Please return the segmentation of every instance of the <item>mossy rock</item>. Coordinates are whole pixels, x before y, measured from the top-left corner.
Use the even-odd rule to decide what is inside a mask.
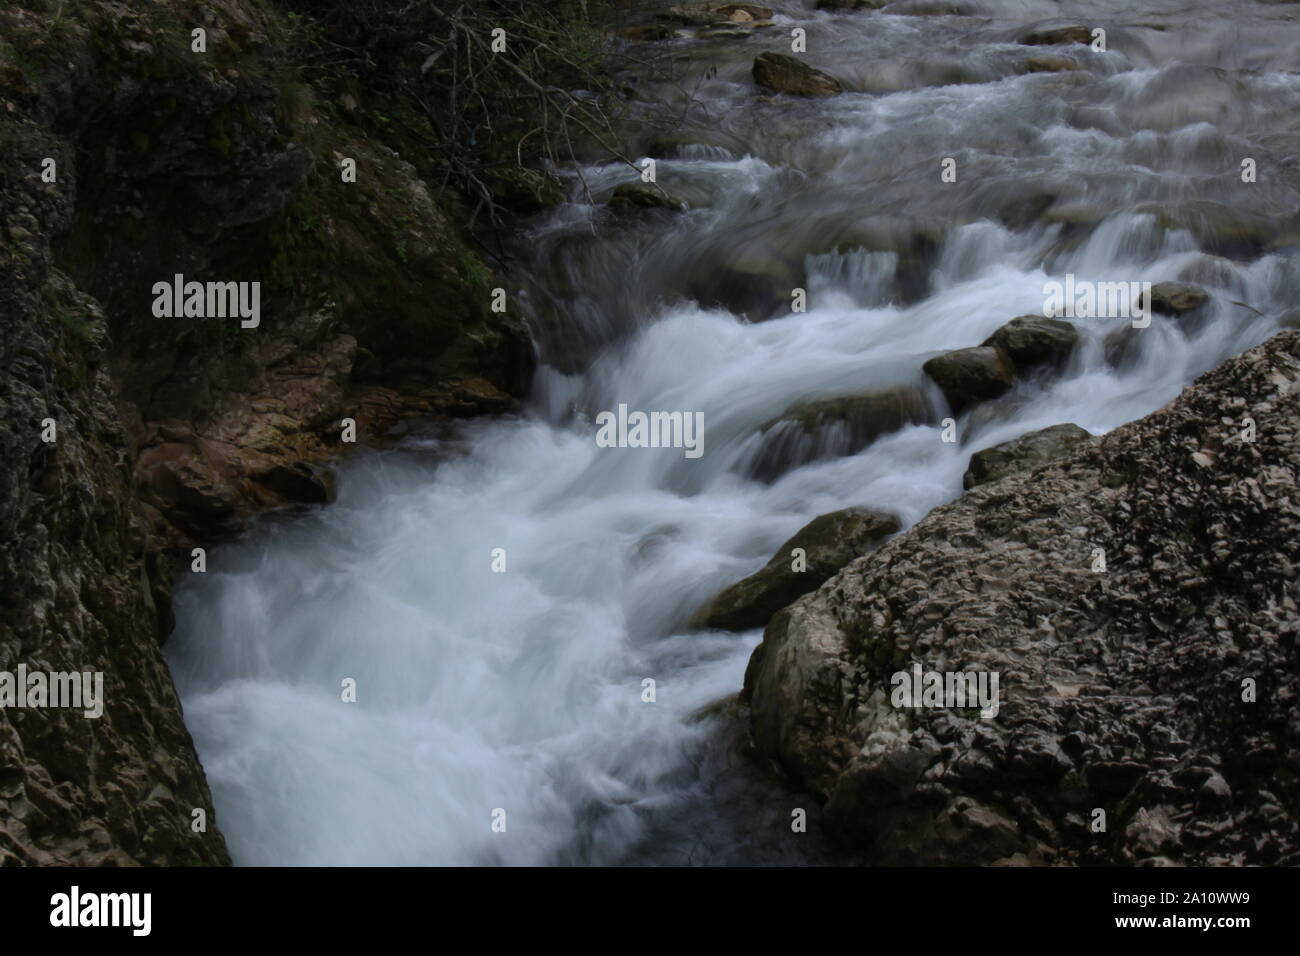
[[[885,538],[901,529],[901,522],[896,516],[865,507],[852,507],[820,516],[805,526],[783,544],[764,568],[723,591],[691,619],[693,627],[739,631],[763,627],[774,614],[801,596],[816,589],[847,564],[878,546]]]

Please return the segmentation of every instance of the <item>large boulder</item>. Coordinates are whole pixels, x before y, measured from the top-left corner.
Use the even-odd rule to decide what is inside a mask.
[[[855,454],[883,435],[911,425],[933,423],[936,417],[923,389],[916,386],[899,386],[865,393],[818,400],[797,404],[763,426],[763,441],[750,466],[749,475],[761,481],[771,481],[793,468],[814,460]]]
[[[801,529],[781,546],[764,568],[723,591],[692,618],[692,626],[738,631],[763,627],[776,612],[801,596],[815,589],[846,565],[878,545],[883,539],[899,530],[902,525],[897,517],[868,508],[853,507],[820,516]]]
[[[972,454],[968,468],[963,477],[963,488],[968,489],[995,481],[1012,474],[1023,472],[1060,457],[1081,442],[1092,438],[1090,433],[1076,425],[1067,423],[1031,432],[1014,439]]]
[[[877,864],[987,864],[1012,861],[1072,865],[1300,865],[1300,822],[1287,808],[1300,807],[1300,747],[1295,706],[1300,687],[1300,332],[1284,332],[1198,379],[1173,403],[1039,468],[970,490],[773,616],[746,672],[745,689],[757,749],[826,799],[827,828]],[[947,698],[916,708],[900,693],[916,666],[927,672],[1000,675],[997,712],[986,717]],[[1237,424],[1245,416],[1256,420],[1256,440],[1243,441]]]
[[[1077,328],[1069,322],[1037,315],[1025,315],[1010,320],[983,342],[982,346],[995,347],[1012,360],[1017,371],[1027,370],[1043,365],[1059,367],[1065,364],[1077,343],[1079,336]]]
[[[1015,382],[1015,369],[1006,355],[995,347],[983,345],[977,347],[961,349],[932,358],[922,365],[923,371],[938,384],[955,414],[978,402],[998,397],[1011,389]]]
[[[755,58],[752,69],[753,78],[757,84],[774,92],[811,97],[833,96],[843,92],[843,86],[836,78],[807,64],[792,55],[764,51]]]

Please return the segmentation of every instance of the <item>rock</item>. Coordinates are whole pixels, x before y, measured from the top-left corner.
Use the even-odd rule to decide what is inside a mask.
[[[744,29],[726,28],[710,28],[699,32],[699,37],[703,39],[730,39],[741,40],[750,38],[753,34],[748,30]]]
[[[292,465],[278,464],[253,477],[282,498],[295,502],[311,504],[322,504],[334,500],[334,483],[329,471],[299,462]]]
[[[1251,260],[1273,249],[1279,242],[1286,243],[1288,231],[1294,228],[1295,217],[1264,215],[1243,206],[1232,206],[1210,200],[1196,200],[1145,202],[1134,207],[1134,212],[1153,215],[1161,228],[1167,231],[1183,230],[1191,233],[1200,247],[1207,253],[1239,260]]]
[[[969,466],[963,477],[963,487],[968,490],[973,487],[996,481],[1008,475],[1026,471],[1060,457],[1081,442],[1093,438],[1090,433],[1074,424],[1062,424],[1039,430],[975,453],[971,457]]]
[[[774,10],[760,5],[741,3],[726,3],[715,8],[716,13],[726,17],[736,22],[768,21],[774,17]]]
[[[1037,55],[1028,58],[1025,62],[1025,71],[1029,73],[1074,71],[1082,68],[1077,60],[1069,57],[1056,55]]]
[[[836,95],[843,92],[842,84],[832,76],[808,65],[794,56],[780,53],[764,52],[755,58],[752,70],[755,83],[774,92],[811,97]]]
[[[621,183],[614,191],[607,204],[612,208],[635,209],[663,209],[679,212],[686,210],[686,203],[680,199],[671,195],[653,184],[639,182]]]
[[[804,594],[814,590],[845,565],[870,550],[902,527],[897,517],[867,508],[853,507],[821,516],[813,520],[783,544],[764,568],[723,591],[695,615],[690,626],[739,631],[765,626],[773,614]],[[806,561],[803,570],[794,570],[796,548],[804,549]]]
[[[1201,377],[1166,407],[1035,468],[977,487],[887,541],[772,617],[747,669],[744,693],[756,748],[826,800],[826,827],[875,865],[983,865],[1020,858],[1066,865],[1295,865],[1300,862],[1300,823],[1280,809],[1300,797],[1286,770],[1300,762],[1293,702],[1300,693],[1300,671],[1292,660],[1300,623],[1296,571],[1300,556],[1300,330],[1280,333]],[[894,673],[909,674],[913,663],[928,671],[1000,674],[999,712],[990,719],[956,707],[893,706]],[[1221,419],[1254,417],[1268,441],[1242,442]],[[1243,702],[1243,680],[1268,673],[1271,693]],[[1106,836],[1088,828],[1094,807],[1107,809]],[[1210,449],[1209,466],[1191,460],[1196,449]],[[1106,557],[1106,571],[1093,570],[1098,549]]]
[[[1000,396],[1012,388],[1015,381],[1014,369],[1008,358],[997,349],[989,346],[980,346],[953,351],[928,360],[922,367],[924,372],[939,385],[954,413],[959,414],[973,404]]]
[[[284,21],[249,0],[231,0],[206,19],[212,63],[172,56],[175,10],[165,5],[68,4],[55,30],[26,3],[0,5],[0,141],[15,169],[40,170],[47,156],[58,160],[58,184],[42,183],[38,174],[0,177],[0,406],[11,426],[0,430],[0,581],[21,600],[0,602],[0,666],[104,673],[105,711],[93,720],[67,707],[34,712],[0,707],[0,865],[224,865],[231,860],[162,650],[173,623],[172,577],[189,563],[190,548],[239,531],[254,513],[294,501],[329,500],[329,480],[319,464],[338,450],[340,418],[357,416],[359,444],[372,440],[354,398],[380,381],[393,414],[440,416],[501,405],[527,391],[536,355],[521,317],[490,312],[494,275],[414,165],[400,157],[423,134],[379,116],[367,100],[397,60],[376,57],[347,94],[302,82]],[[221,318],[156,319],[144,293],[176,272],[188,279],[261,283],[261,322],[255,330]],[[509,203],[550,202],[552,186],[521,170],[523,194],[497,193]],[[399,91],[373,105],[407,118],[425,110]],[[58,442],[49,446],[27,425],[50,416],[59,424]],[[355,160],[357,177],[338,187],[345,159]],[[190,830],[196,808],[208,814],[204,832]]]
[[[1290,329],[1300,329],[1300,309],[1292,309],[1286,313],[1278,320],[1280,327]]]
[[[1012,360],[1018,373],[1044,365],[1059,368],[1065,364],[1078,341],[1079,333],[1074,325],[1066,321],[1035,315],[1026,315],[1012,319],[983,342],[982,346],[996,348]]]
[[[1151,287],[1151,308],[1152,312],[1177,317],[1181,317],[1203,306],[1209,299],[1208,293],[1196,286],[1187,283],[1169,282],[1160,282]]]
[[[564,200],[564,190],[560,183],[552,177],[538,171],[515,166],[498,169],[491,178],[490,183],[494,200],[501,205],[520,213],[533,213],[558,204]]]
[[[1143,329],[1134,328],[1131,323],[1126,323],[1105,334],[1103,341],[1103,350],[1105,361],[1112,367],[1118,370],[1125,370],[1134,366],[1140,354]]]
[[[860,394],[818,400],[797,404],[763,426],[764,440],[750,466],[749,475],[761,481],[772,481],[786,472],[810,461],[855,454],[883,435],[910,425],[933,423],[937,418],[922,389],[915,386],[899,386]]]
[[[1089,45],[1092,41],[1092,28],[1085,25],[1074,24],[1066,26],[1034,27],[1023,32],[1017,40],[1021,45],[1056,45],[1074,43]]]
[[[704,308],[723,308],[756,323],[789,312],[792,290],[805,284],[801,260],[764,238],[749,240],[732,240],[715,256],[701,256],[686,264],[688,293]]]
[[[696,3],[694,4],[681,4],[673,6],[657,14],[659,18],[668,20],[690,26],[707,26],[715,23],[721,18],[707,3]]]

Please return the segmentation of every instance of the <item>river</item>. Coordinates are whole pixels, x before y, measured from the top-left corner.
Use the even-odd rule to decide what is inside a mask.
[[[614,216],[591,208],[573,177],[571,201],[534,222],[523,240],[511,298],[529,313],[543,364],[525,414],[415,431],[394,448],[354,455],[340,468],[338,501],[311,513],[269,517],[179,587],[169,659],[234,860],[244,865],[744,863],[842,862],[816,832],[816,807],[749,764],[736,720],[699,712],[737,692],[760,633],[690,632],[684,622],[713,594],[763,565],[782,541],[815,516],[854,504],[895,512],[907,526],[958,495],[971,452],[1044,426],[1070,421],[1098,434],[1158,409],[1198,374],[1267,337],[1296,302],[1298,247],[1257,248],[1249,223],[1295,205],[1300,117],[1296,5],[1241,2],[1051,3],[956,3],[973,16],[820,13],[792,6],[754,38],[676,42],[695,103],[679,102],[679,87],[645,78],[636,95],[686,111],[680,130],[640,137],[661,185],[690,202],[689,212]],[[1084,281],[1192,280],[1213,293],[1208,322],[1186,333],[1167,321],[1142,331],[1138,355],[1118,370],[1106,361],[1102,340],[1115,325],[1075,318],[1084,342],[1061,375],[1022,384],[1007,399],[958,419],[959,442],[943,442],[938,421],[895,430],[860,450],[827,444],[813,461],[789,458],[758,481],[764,425],[798,402],[923,382],[921,363],[940,352],[977,344],[1014,316],[1042,312],[1045,283],[1070,275]],[[618,408],[703,412],[705,450],[597,447],[595,414]],[[842,79],[849,92],[823,101],[759,96],[748,72],[756,52],[788,49],[794,27],[807,30],[807,60]],[[1052,15],[1106,28],[1107,50],[1019,45],[1018,31]],[[807,284],[808,310],[750,323],[726,307],[760,309],[792,274]],[[581,170],[597,199],[634,174],[611,163]],[[1023,73],[1028,55],[1070,55],[1083,70]],[[792,808],[812,814],[809,834],[791,833]],[[1241,182],[1244,157],[1257,160],[1258,181]],[[955,159],[956,182],[941,180],[943,159]],[[355,680],[356,703],[342,701],[344,679]]]

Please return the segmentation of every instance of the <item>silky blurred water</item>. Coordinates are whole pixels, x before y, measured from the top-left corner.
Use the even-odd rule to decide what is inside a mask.
[[[208,571],[181,586],[169,658],[233,856],[241,864],[377,864],[797,862],[827,853],[814,835],[788,838],[791,799],[735,760],[735,729],[693,714],[737,690],[759,633],[686,632],[683,622],[711,595],[761,566],[783,540],[816,515],[851,505],[875,505],[912,523],[958,494],[971,451],[1064,421],[1101,433],[1168,403],[1197,374],[1267,337],[1297,300],[1298,239],[1248,249],[1222,225],[1222,209],[1267,218],[1300,208],[1300,75],[1295,74],[1300,5],[1251,3],[1068,4],[958,3],[971,16],[833,15],[787,6],[772,36],[713,45],[681,41],[683,73],[716,67],[676,136],[685,144],[657,154],[659,183],[691,202],[691,212],[616,218],[588,206],[581,188],[525,238],[516,295],[527,303],[544,363],[526,415],[469,424],[452,441],[432,432],[346,463],[336,504],[293,520],[276,519],[212,554]],[[1120,372],[1105,363],[1101,342],[1118,320],[1075,318],[1084,343],[1059,377],[1023,384],[995,406],[959,419],[960,443],[942,442],[938,424],[903,428],[855,454],[802,464],[768,484],[748,478],[764,425],[797,402],[924,382],[920,364],[937,353],[978,343],[1013,316],[1042,312],[1045,282],[1160,281],[1192,274],[1213,296],[1206,321],[1190,334],[1160,319],[1139,333],[1137,360]],[[807,284],[809,310],[756,322],[697,303],[740,252]],[[748,63],[796,25],[808,29],[808,60],[842,77],[851,91],[826,102],[755,97]],[[597,448],[594,416],[618,407],[704,413],[705,455],[692,461],[679,449]],[[1052,15],[1107,27],[1109,52],[1015,44],[1023,25]],[[1075,56],[1085,70],[1022,75],[1016,64],[1042,52]],[[582,170],[598,200],[633,174],[612,164]],[[903,236],[891,248],[862,250],[848,241],[861,234]],[[641,96],[671,100],[675,87],[645,82]],[[1240,182],[1240,158],[1258,161],[1258,182]],[[939,181],[942,158],[957,159],[957,183]],[[355,679],[356,703],[340,700],[346,678]]]

